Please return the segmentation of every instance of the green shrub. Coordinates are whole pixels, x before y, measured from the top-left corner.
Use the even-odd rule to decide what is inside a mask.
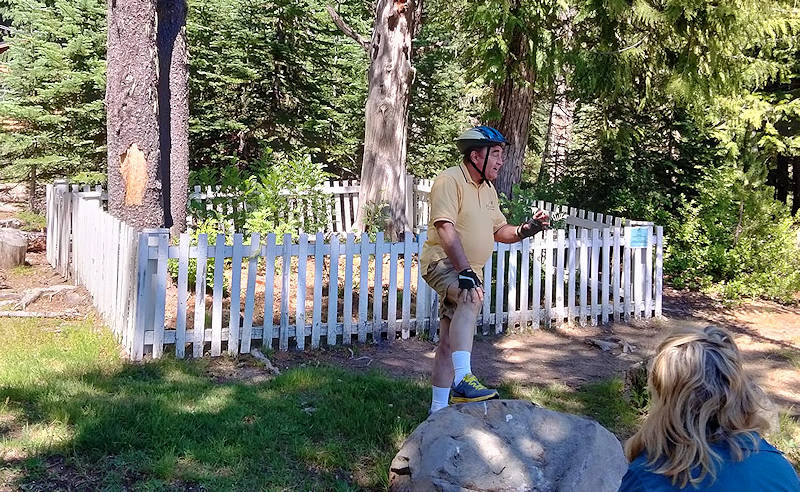
[[[378,201],[368,202],[364,205],[362,212],[364,227],[372,242],[376,240],[378,232],[386,232],[390,218],[390,212],[389,203],[383,199]]]
[[[198,236],[202,234],[207,234],[207,241],[209,246],[216,245],[217,234],[221,232],[220,225],[218,221],[214,218],[209,218],[200,222],[190,233],[191,239],[190,246],[197,246],[198,242]],[[188,264],[188,289],[194,289],[196,285],[197,271],[197,259],[190,258]],[[207,260],[206,269],[206,291],[210,291],[213,287],[215,266],[214,258]],[[170,259],[168,262],[168,272],[173,281],[177,281],[179,272],[179,268],[178,259]],[[227,291],[229,287],[229,281],[223,275],[223,290]],[[174,244],[178,244],[179,240],[175,239]],[[227,264],[231,260],[226,260]]]
[[[16,214],[16,218],[23,222],[21,229],[25,231],[41,231],[46,228],[47,220],[45,216],[32,211],[24,210],[26,211],[21,211]]]
[[[796,231],[788,207],[774,199],[772,188],[748,183],[759,182],[747,176],[733,165],[726,165],[709,172],[699,187],[698,197],[685,203],[680,214],[669,227],[664,268],[674,286],[694,288],[717,288],[726,298],[761,297],[782,301],[790,301],[796,291],[800,291],[800,249],[796,241]]]
[[[212,199],[213,208],[221,204],[225,212],[221,213],[206,209],[205,203],[195,202],[190,205],[190,214],[198,221],[214,218],[222,229],[231,229],[245,233],[259,232],[263,237],[270,233],[276,234],[279,243],[286,232],[296,236],[300,229],[312,233],[323,230],[328,221],[332,203],[331,197],[317,188],[331,177],[306,155],[289,156],[266,149],[258,163],[254,167],[255,171],[244,171],[231,167],[220,172],[206,169],[194,172],[190,180],[193,185],[219,185],[224,196]],[[236,206],[228,207],[228,202],[233,202]]]

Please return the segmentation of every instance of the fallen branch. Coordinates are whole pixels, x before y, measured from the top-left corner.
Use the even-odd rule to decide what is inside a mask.
[[[84,318],[82,314],[76,310],[68,310],[70,311],[56,312],[40,312],[18,311],[0,311],[0,318],[49,318],[72,319]]]
[[[67,285],[57,285],[53,286],[40,288],[28,289],[23,292],[19,301],[16,306],[17,309],[24,309],[37,300],[43,295],[49,295],[49,300],[52,300],[53,296],[61,292],[69,290],[73,290],[77,288],[77,286]]]
[[[250,354],[255,358],[263,363],[268,372],[275,373],[273,374],[279,375],[281,374],[278,368],[273,365],[267,356],[262,353],[261,351],[256,348],[251,350]]]

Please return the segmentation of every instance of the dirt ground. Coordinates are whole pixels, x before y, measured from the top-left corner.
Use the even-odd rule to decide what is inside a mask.
[[[800,415],[800,370],[795,365],[800,358],[800,305],[787,306],[765,301],[750,301],[734,307],[726,307],[719,299],[703,294],[665,288],[663,300],[664,318],[590,327],[565,325],[551,330],[539,329],[522,333],[478,337],[475,342],[472,365],[477,375],[491,385],[502,381],[544,385],[559,382],[571,387],[624,374],[634,364],[649,356],[660,339],[671,328],[688,323],[697,325],[718,324],[732,331],[744,356],[746,366],[781,408],[795,415]],[[413,338],[406,340],[336,347],[304,352],[276,352],[272,355],[273,363],[280,369],[305,364],[332,364],[355,370],[379,369],[395,377],[426,378],[432,368],[435,345],[432,341]],[[12,299],[27,288],[67,283],[48,266],[43,254],[28,254],[29,266],[0,273],[0,299]],[[55,294],[51,300],[46,294],[26,309],[30,311],[60,311],[74,308],[85,314],[91,313],[91,303],[85,290],[79,289]],[[590,343],[591,339],[618,342],[616,347],[605,351]],[[630,352],[623,352],[622,345],[630,347]]]
[[[800,415],[800,369],[792,365],[792,359],[800,361],[800,306],[787,306],[765,301],[750,301],[736,307],[726,307],[720,300],[703,294],[666,288],[663,296],[664,314],[663,319],[641,320],[595,327],[565,325],[552,330],[540,330],[476,338],[473,352],[472,368],[487,384],[496,384],[502,381],[542,385],[561,383],[571,387],[615,376],[623,376],[630,367],[650,355],[664,335],[674,328],[687,324],[700,327],[710,324],[722,326],[732,331],[745,359],[745,365],[780,408],[794,415]],[[359,370],[379,369],[397,377],[426,378],[432,369],[435,346],[434,342],[418,339],[406,340],[306,352],[279,352],[274,355],[275,363],[281,368],[302,364],[327,363]],[[629,353],[623,352],[622,345],[605,352],[591,343],[592,339],[626,342],[633,350]]]

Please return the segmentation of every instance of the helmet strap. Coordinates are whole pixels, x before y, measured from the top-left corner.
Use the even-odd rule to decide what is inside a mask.
[[[471,156],[469,160],[472,165],[479,173],[482,179],[479,184],[483,182],[489,182],[485,174],[485,170],[488,163],[489,151],[490,147],[485,147],[486,151],[484,160],[482,168],[479,168],[471,158]]]

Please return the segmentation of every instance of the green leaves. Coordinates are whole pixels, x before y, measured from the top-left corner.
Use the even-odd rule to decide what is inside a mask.
[[[0,107],[0,119],[11,123],[12,129],[0,133],[0,178],[23,179],[35,171],[39,178],[47,180],[80,170],[97,170],[105,168],[105,116],[102,102],[105,89],[105,2],[95,0],[40,2],[33,0],[5,0],[3,16],[11,21],[12,34],[5,39],[11,46],[8,52],[8,72],[0,75],[0,90],[4,95]]]

